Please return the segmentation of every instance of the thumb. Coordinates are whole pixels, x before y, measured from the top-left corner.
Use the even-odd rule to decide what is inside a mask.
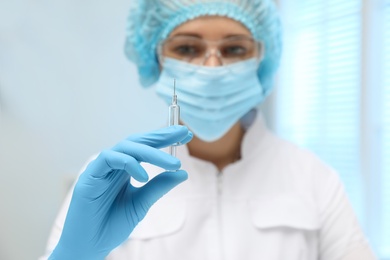
[[[167,171],[160,174],[155,177],[137,191],[137,195],[139,200],[145,205],[147,205],[148,209],[159,199],[172,189],[187,179],[188,175],[186,171],[182,170],[176,171]]]

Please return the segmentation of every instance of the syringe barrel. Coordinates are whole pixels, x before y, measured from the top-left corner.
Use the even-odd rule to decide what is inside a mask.
[[[177,104],[173,104],[169,106],[169,126],[176,125],[180,124],[179,123],[180,117],[180,108]]]
[[[169,146],[169,154],[175,157],[176,157],[176,147],[178,146],[175,145],[171,145],[173,146]]]
[[[179,125],[180,115],[180,108],[177,104],[173,104],[169,106],[169,126],[175,125]],[[176,145],[178,145],[178,143],[174,143],[173,145],[169,147],[169,152],[171,155],[176,157]]]

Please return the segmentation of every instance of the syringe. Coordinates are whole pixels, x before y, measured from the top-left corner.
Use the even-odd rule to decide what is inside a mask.
[[[180,108],[178,104],[177,103],[177,96],[175,90],[176,85],[176,81],[174,78],[174,91],[171,104],[169,107],[169,126],[176,125],[180,124],[179,123],[180,117]],[[177,143],[176,143],[169,147],[169,152],[172,156],[176,156],[176,146],[179,144]]]

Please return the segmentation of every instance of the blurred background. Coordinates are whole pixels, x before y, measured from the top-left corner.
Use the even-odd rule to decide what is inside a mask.
[[[123,50],[129,1],[119,0],[112,2],[105,1],[43,0],[0,0],[0,259],[34,259],[43,254],[51,226],[65,194],[88,158],[133,133],[152,130],[165,125],[167,119],[166,106],[156,96],[153,89],[144,90],[139,86],[136,68],[126,60]],[[376,253],[381,260],[390,259],[390,222],[390,216],[390,0],[310,0],[300,1],[278,0],[284,26],[284,55],[274,91],[263,108],[270,128],[283,137],[310,149],[339,171],[360,221]]]

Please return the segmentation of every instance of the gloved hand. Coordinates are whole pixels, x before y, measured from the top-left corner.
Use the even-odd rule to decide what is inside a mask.
[[[112,250],[126,240],[134,228],[144,217],[151,206],[166,193],[180,183],[187,179],[187,173],[179,169],[181,164],[178,159],[158,149],[168,146],[177,142],[184,144],[192,139],[192,134],[185,126],[172,126],[144,134],[134,135],[116,145],[112,149],[104,151],[93,161],[88,165],[86,169],[80,176],[75,186],[60,240],[49,259],[84,260],[92,260],[103,259]],[[144,169],[140,166],[139,162],[147,162],[168,170],[156,176],[148,182],[148,176]],[[129,181],[131,177],[141,182],[147,182],[143,187],[137,188],[132,186]]]

